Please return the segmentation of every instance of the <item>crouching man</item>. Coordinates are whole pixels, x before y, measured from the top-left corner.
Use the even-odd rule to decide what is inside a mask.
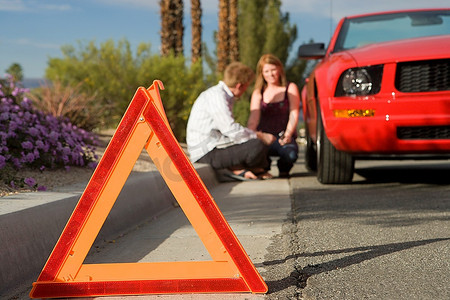
[[[239,62],[233,62],[225,68],[223,81],[201,93],[195,102],[191,110],[187,126],[187,143],[191,162],[208,163],[214,170],[228,169],[230,176],[238,180],[261,179],[273,178],[269,172],[270,166],[267,158],[268,146],[274,142],[275,137],[269,133],[256,132],[237,123],[233,116],[233,105],[246,90],[254,78],[254,71],[247,66]]]

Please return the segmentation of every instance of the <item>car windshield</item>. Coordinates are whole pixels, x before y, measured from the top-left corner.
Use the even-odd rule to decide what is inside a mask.
[[[356,18],[349,18],[344,21],[335,46],[334,52],[357,48],[368,44],[398,40],[428,36],[443,35],[450,35],[450,10],[437,10],[435,11],[421,11],[384,14],[368,16]]]

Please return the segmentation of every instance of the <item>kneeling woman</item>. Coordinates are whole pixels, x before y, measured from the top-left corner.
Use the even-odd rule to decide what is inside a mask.
[[[270,147],[268,156],[279,156],[277,164],[280,177],[289,177],[289,173],[298,157],[298,146],[296,142],[300,102],[299,90],[296,84],[291,82],[287,82],[282,63],[277,57],[271,54],[266,54],[261,57],[257,65],[257,72],[254,90],[252,94],[250,108],[250,114],[248,122],[248,128],[272,134],[278,138]]]

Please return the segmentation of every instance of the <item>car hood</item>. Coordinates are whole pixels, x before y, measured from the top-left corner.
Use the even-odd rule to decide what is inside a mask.
[[[386,63],[391,62],[395,62],[436,59],[450,58],[450,34],[430,37],[418,38],[372,44],[371,44],[355,49],[345,51],[347,55],[350,55],[356,62],[360,66]]]

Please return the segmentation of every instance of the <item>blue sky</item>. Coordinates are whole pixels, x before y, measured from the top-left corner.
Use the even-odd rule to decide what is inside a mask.
[[[110,39],[117,40],[125,38],[135,47],[142,42],[151,43],[153,53],[159,53],[160,37],[159,0],[0,0],[0,76],[2,77],[6,69],[13,63],[19,63],[22,67],[26,78],[43,78],[49,57],[61,57],[61,45],[77,45],[78,41],[94,41],[101,43]],[[282,11],[290,13],[290,22],[297,25],[298,37],[293,47],[292,58],[299,45],[312,39],[327,43],[338,20],[346,15],[396,9],[434,7],[449,7],[450,0],[292,0],[282,0]],[[217,28],[218,0],[202,0],[203,39],[213,50],[213,33]],[[184,34],[185,38],[184,46],[186,54],[190,54],[190,0],[185,0]]]

